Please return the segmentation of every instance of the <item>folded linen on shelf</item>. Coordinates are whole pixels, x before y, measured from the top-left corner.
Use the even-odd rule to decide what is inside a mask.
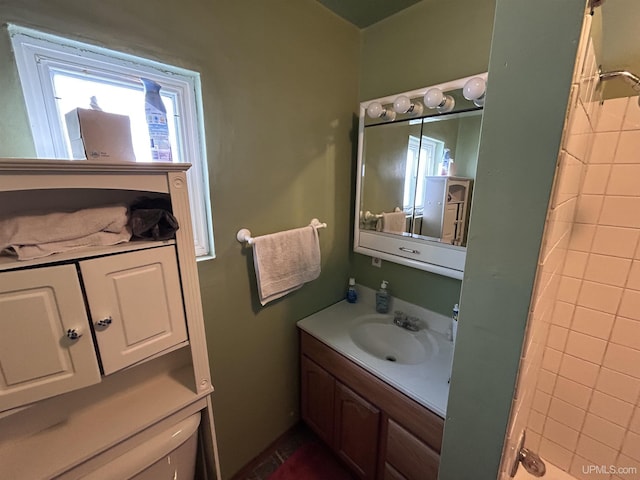
[[[389,213],[382,213],[382,232],[389,233],[403,234],[406,230],[406,215],[404,211],[396,211]]]
[[[263,306],[272,301],[300,288],[304,284],[319,277],[321,268],[319,240],[317,229],[312,226],[309,226],[257,237],[254,239],[253,250],[254,265],[257,279],[257,284],[260,301]]]
[[[90,208],[68,213],[58,212],[54,213],[23,215],[0,220],[0,252],[4,251],[17,256],[19,260],[29,260],[80,248],[94,246],[107,246],[125,242],[131,238],[131,232],[128,226],[127,205],[116,205],[104,207]]]

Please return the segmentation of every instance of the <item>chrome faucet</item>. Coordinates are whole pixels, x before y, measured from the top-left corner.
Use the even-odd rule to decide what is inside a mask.
[[[393,323],[398,326],[407,330],[412,331],[418,331],[420,328],[420,320],[416,317],[407,316],[406,314],[400,311],[395,311]]]

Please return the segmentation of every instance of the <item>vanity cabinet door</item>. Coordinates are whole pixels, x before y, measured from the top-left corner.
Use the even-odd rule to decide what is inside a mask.
[[[100,382],[100,373],[87,318],[83,297],[75,266],[71,265],[56,266],[0,273],[0,412],[12,408]]]
[[[187,335],[180,282],[174,246],[168,246],[80,261],[80,267],[97,340],[104,373],[109,374],[163,351],[187,339]],[[110,323],[104,326],[97,323],[105,319],[110,319]]]
[[[380,414],[379,410],[340,382],[336,382],[335,401],[335,414],[334,445],[337,453],[352,469],[361,479],[374,480],[376,475]]]
[[[329,445],[333,445],[334,425],[334,400],[335,380],[328,372],[306,357],[307,356],[301,356],[301,412],[303,420],[314,430],[317,435]]]

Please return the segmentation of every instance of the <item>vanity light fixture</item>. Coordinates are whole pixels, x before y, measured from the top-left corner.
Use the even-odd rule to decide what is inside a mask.
[[[412,103],[408,96],[401,95],[394,100],[393,107],[394,111],[399,114],[409,114],[414,116],[418,116],[422,114],[423,110],[423,106],[420,102]]]
[[[437,109],[438,113],[446,113],[452,111],[455,106],[455,100],[452,96],[444,94],[441,89],[437,88],[432,88],[427,90],[424,96],[424,102],[427,107],[431,109]]]
[[[375,119],[380,118],[384,120],[393,121],[396,117],[396,112],[392,110],[387,109],[382,106],[380,102],[372,102],[367,108],[366,110],[369,117]]]
[[[485,101],[486,85],[485,80],[479,77],[473,77],[466,82],[463,88],[463,96],[468,100],[473,101],[474,105],[480,107],[484,106]]]

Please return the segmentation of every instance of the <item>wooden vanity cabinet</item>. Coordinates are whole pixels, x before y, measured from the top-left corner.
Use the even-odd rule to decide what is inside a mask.
[[[357,365],[302,330],[300,334],[301,352],[301,406],[302,418],[336,453],[358,478],[377,480],[436,480],[437,476],[444,423],[443,419]]]

